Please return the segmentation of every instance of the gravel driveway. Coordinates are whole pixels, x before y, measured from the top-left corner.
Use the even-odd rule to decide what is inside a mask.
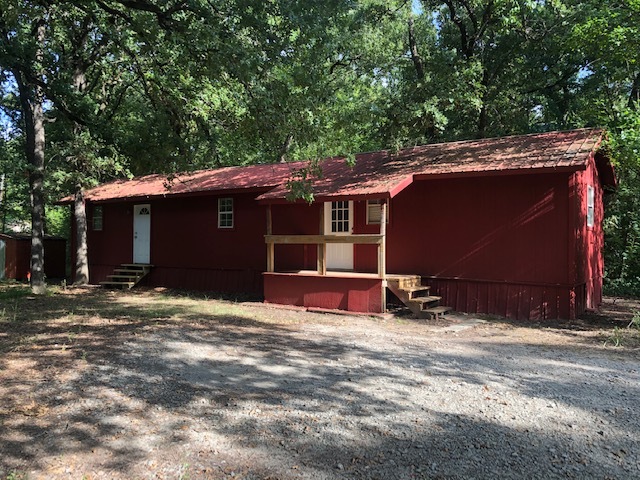
[[[285,311],[250,305],[215,321],[157,321],[133,328],[128,322],[76,318],[68,348],[62,349],[61,335],[48,343],[37,340],[4,354],[0,374],[0,477],[31,478],[186,478],[313,479],[372,478],[387,479],[440,478],[640,478],[640,356],[635,349],[610,349],[588,332],[563,329],[523,327],[457,316],[438,326],[405,319],[377,319]],[[269,323],[254,320],[269,317]]]

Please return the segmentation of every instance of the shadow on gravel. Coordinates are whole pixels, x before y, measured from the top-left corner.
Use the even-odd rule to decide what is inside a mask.
[[[283,325],[260,321],[234,306],[214,302],[206,309],[170,298],[147,302],[122,301],[121,296],[100,291],[77,297],[60,295],[49,298],[22,297],[16,304],[15,316],[0,322],[0,475],[16,468],[45,469],[42,458],[61,457],[78,452],[101,452],[105,460],[100,469],[125,475],[133,465],[146,459],[149,449],[182,445],[191,440],[188,434],[195,427],[222,435],[237,446],[261,451],[251,474],[268,475],[276,464],[296,477],[295,466],[317,473],[318,478],[336,477],[387,478],[490,477],[497,472],[516,478],[530,476],[533,468],[543,477],[621,474],[616,457],[586,456],[569,434],[548,435],[544,428],[519,430],[468,416],[446,414],[446,397],[441,405],[407,401],[407,392],[422,391],[428,399],[431,381],[486,388],[507,387],[530,399],[550,399],[556,408],[602,409],[602,417],[621,432],[626,432],[629,412],[609,413],[616,405],[594,405],[596,392],[618,389],[621,405],[628,401],[637,413],[640,386],[617,388],[619,362],[593,361],[587,354],[579,363],[561,347],[546,350],[527,344],[484,344],[469,342],[467,354],[437,351],[419,344],[387,349],[368,345],[366,339],[334,332],[307,334]],[[40,374],[35,378],[8,377],[3,373],[16,358]],[[614,449],[625,451],[616,439],[607,439]],[[480,408],[486,398],[468,398]],[[338,429],[326,419],[329,414],[337,419]]]

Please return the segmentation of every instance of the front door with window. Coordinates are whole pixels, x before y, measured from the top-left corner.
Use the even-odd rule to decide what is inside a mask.
[[[325,233],[332,235],[351,235],[353,226],[353,201],[325,202]],[[338,244],[333,244],[329,243],[327,246],[327,256],[326,261],[328,270],[353,270],[354,266],[354,247],[352,243]]]
[[[133,228],[134,232],[133,247],[133,263],[150,264],[150,211],[151,209],[149,204],[134,205],[134,219]]]

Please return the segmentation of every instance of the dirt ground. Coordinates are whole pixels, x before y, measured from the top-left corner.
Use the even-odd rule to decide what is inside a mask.
[[[640,478],[640,326],[632,323],[640,307],[639,301],[608,298],[601,311],[574,322],[527,323],[457,314],[435,323],[399,315],[372,317],[313,313],[243,301],[224,300],[155,289],[115,292],[92,288],[53,289],[47,297],[34,297],[20,284],[0,284],[0,479],[70,478],[75,479],[140,478],[179,479],[214,478],[263,479],[316,478]]]

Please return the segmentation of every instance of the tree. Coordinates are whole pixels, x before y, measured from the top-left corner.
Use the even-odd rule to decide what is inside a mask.
[[[32,233],[31,256],[31,285],[34,293],[43,294],[45,290],[44,265],[44,194],[43,190],[45,158],[44,76],[46,26],[47,8],[35,4],[30,5],[3,5],[0,21],[0,62],[6,70],[10,71],[16,84],[21,106],[23,128],[25,139],[25,151],[28,164],[31,206],[31,227]]]

